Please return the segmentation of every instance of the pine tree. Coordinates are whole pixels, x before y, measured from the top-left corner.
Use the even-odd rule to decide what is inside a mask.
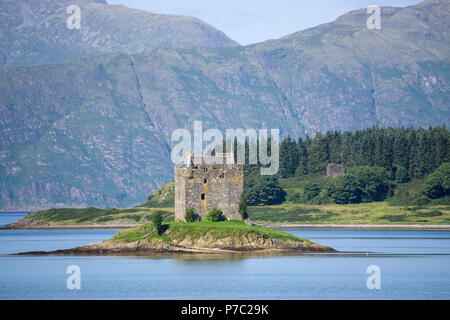
[[[434,168],[438,168],[443,162],[449,161],[450,152],[449,151],[450,147],[449,140],[449,131],[447,131],[444,125],[443,127],[435,128],[434,138],[435,142],[435,155]]]
[[[343,165],[348,168],[354,166],[355,162],[352,151],[353,139],[352,133],[350,132],[344,132],[342,135],[342,145],[341,149],[342,161]]]
[[[323,135],[319,132],[311,139],[308,135],[303,139],[295,140],[289,137],[285,138],[280,145],[280,177],[300,176],[308,174],[324,172],[327,163],[342,163],[347,168],[358,166],[378,166],[384,168],[392,179],[396,178],[396,170],[404,167],[409,178],[423,177],[431,173],[444,162],[450,162],[450,133],[445,126],[425,129],[403,128],[386,128],[374,127],[353,132],[345,132],[329,131]],[[400,173],[404,175],[405,171]]]
[[[394,163],[396,166],[405,168],[407,171],[409,168],[409,150],[408,139],[407,139],[405,130],[403,128],[399,131],[398,131],[394,139]]]
[[[362,165],[373,166],[374,164],[374,154],[375,144],[372,136],[368,133],[362,137],[362,141],[360,145],[359,152],[357,159],[357,163],[358,165]]]
[[[293,176],[298,165],[298,161],[299,159],[298,154],[298,150],[296,141],[289,136],[281,142],[280,147],[280,165],[279,172],[280,176],[284,178]]]
[[[409,160],[408,173],[410,177],[416,177],[418,164],[418,157],[417,152],[418,148],[417,141],[416,131],[412,130],[410,130],[407,137],[408,137],[409,153]]]
[[[326,165],[328,161],[328,147],[325,140],[319,131],[313,139],[312,139],[310,155],[310,160],[308,163],[308,169],[310,173],[315,173],[324,172]]]
[[[431,172],[434,164],[434,160],[432,156],[432,147],[429,132],[421,128],[418,133],[418,147],[417,151],[418,157],[417,163],[418,167],[416,172],[418,176],[422,177],[426,176],[426,174]]]
[[[308,174],[308,157],[306,145],[301,138],[299,138],[297,143],[298,153],[298,165],[296,170],[295,173],[296,176],[302,176]]]

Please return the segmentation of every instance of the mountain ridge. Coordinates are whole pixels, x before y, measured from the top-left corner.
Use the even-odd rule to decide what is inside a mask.
[[[5,69],[16,66],[28,66],[53,63],[62,63],[75,58],[120,52],[129,53],[137,53],[147,49],[159,47],[180,48],[198,46],[212,47],[233,46],[240,46],[237,42],[229,38],[222,32],[197,18],[171,14],[156,14],[141,10],[129,8],[122,5],[110,5],[104,1],[82,0],[30,0],[26,2],[18,2],[14,0],[3,0],[0,4],[0,18],[7,23],[0,26],[0,40],[10,46],[0,49],[0,69]],[[66,13],[66,9],[74,5],[80,7],[80,29],[68,29],[66,22],[71,15]]]
[[[353,130],[375,125],[388,126],[422,126],[448,124],[450,120],[449,98],[450,86],[450,47],[448,39],[450,4],[440,1],[426,1],[418,5],[405,8],[380,8],[389,13],[389,18],[382,20],[382,30],[367,30],[363,17],[341,24],[355,15],[342,16],[333,22],[292,34],[282,38],[242,47],[203,48],[156,48],[133,54],[117,53],[71,60],[63,64],[11,68],[0,72],[0,112],[4,115],[0,119],[0,177],[0,207],[5,209],[30,208],[105,206],[123,207],[140,203],[156,188],[172,179],[172,167],[170,159],[170,133],[177,128],[192,129],[194,120],[202,120],[205,128],[280,128],[283,135],[302,136],[328,130]]]

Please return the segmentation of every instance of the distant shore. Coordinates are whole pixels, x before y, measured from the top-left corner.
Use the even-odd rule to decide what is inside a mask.
[[[254,222],[255,225],[261,226],[273,229],[326,229],[349,230],[445,230],[443,231],[450,230],[450,225],[442,225],[406,224],[328,224],[299,224],[277,223],[266,223]],[[76,229],[78,230],[89,229],[93,230],[98,229],[127,229],[135,227],[137,224],[107,224],[101,225],[99,224],[91,225],[17,225],[13,224],[6,225],[0,228],[0,229],[25,230],[34,230],[38,229],[43,230],[72,230]]]
[[[257,225],[275,229],[328,229],[351,230],[450,230],[450,225],[430,225],[412,224],[408,225],[394,224],[285,224],[281,223],[277,224],[273,224],[255,223]]]
[[[442,204],[426,205],[411,205],[395,206],[385,201],[366,203],[341,205],[335,204],[312,205],[302,204],[290,204],[266,206],[249,206],[248,215],[254,223],[274,229],[329,229],[352,230],[450,230],[450,206]],[[174,217],[174,207],[154,207],[140,206],[136,207],[119,209],[115,208],[68,208],[50,209],[31,213],[18,220],[7,225],[2,229],[128,229],[135,226],[150,223],[154,212],[158,211],[162,213],[165,221],[172,221]]]
[[[92,230],[101,229],[127,229],[131,228],[136,227],[136,224],[119,224],[101,225],[97,224],[91,225],[19,225],[12,223],[1,227],[0,229],[17,230],[37,230],[35,229],[44,230],[68,230],[81,229],[79,230],[88,229],[94,229]]]

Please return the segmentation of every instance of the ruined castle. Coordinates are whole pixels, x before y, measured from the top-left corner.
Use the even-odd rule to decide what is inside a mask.
[[[192,153],[187,155],[185,161],[175,166],[175,220],[185,220],[186,209],[192,207],[199,216],[203,219],[212,208],[220,208],[225,218],[231,220],[242,220],[241,216],[238,209],[240,197],[243,190],[243,166],[235,163],[234,158],[232,154],[220,154],[213,156],[194,156]]]

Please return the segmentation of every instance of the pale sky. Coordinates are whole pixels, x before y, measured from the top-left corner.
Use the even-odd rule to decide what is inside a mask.
[[[231,38],[243,45],[264,41],[270,39],[276,39],[289,34],[335,20],[338,16],[355,9],[366,8],[370,5],[402,7],[417,4],[421,0],[106,0],[111,4],[122,4],[128,7],[140,9],[155,13],[188,15],[198,18],[224,32]]]

